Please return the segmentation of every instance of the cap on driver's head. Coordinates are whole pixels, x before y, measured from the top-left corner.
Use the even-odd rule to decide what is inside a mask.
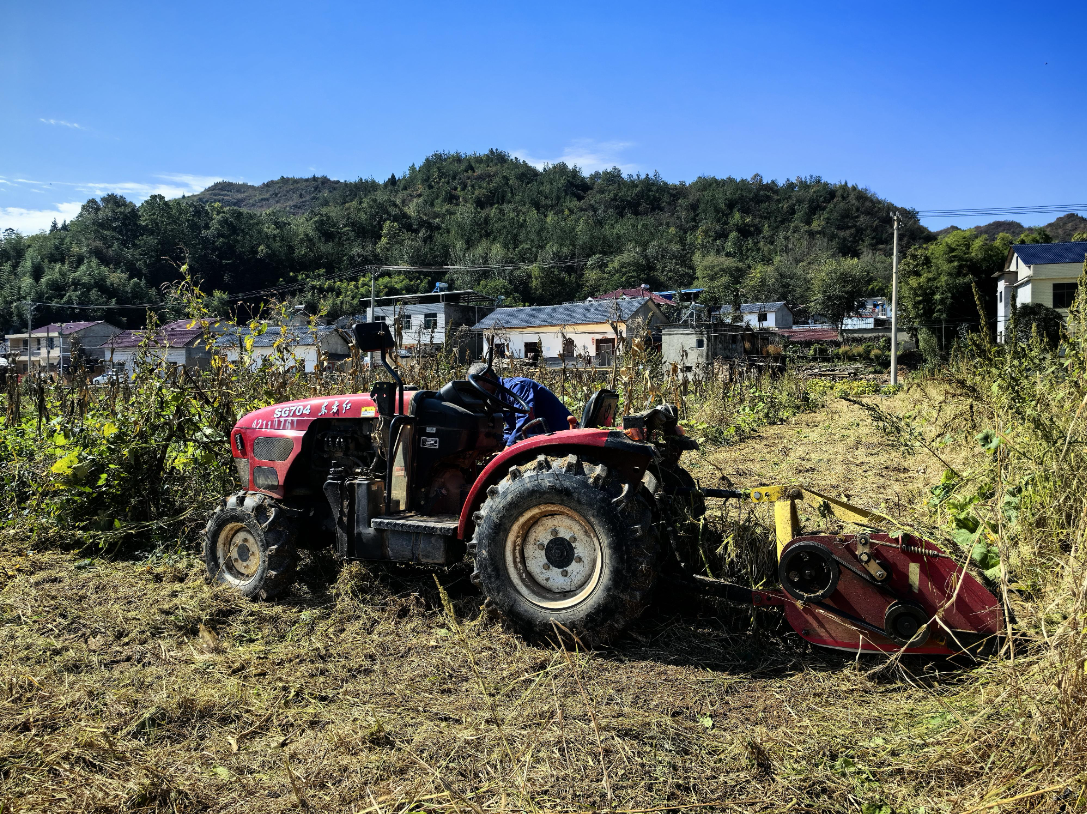
[[[468,367],[467,374],[486,378],[493,380],[498,378],[496,373],[484,362],[475,362]]]

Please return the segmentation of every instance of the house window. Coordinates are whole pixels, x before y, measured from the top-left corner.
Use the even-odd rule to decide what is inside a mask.
[[[758,314],[757,321],[762,323],[767,321],[767,312],[759,312]]]
[[[1002,289],[998,291],[998,303],[1002,303],[1003,301],[1003,289]]]
[[[412,325],[412,315],[404,315],[396,318],[396,325],[398,330],[405,333],[410,332]]]
[[[438,322],[438,317],[437,313],[426,313],[423,318],[423,327],[427,330],[436,330]]]
[[[539,357],[540,349],[540,342],[524,342],[524,355],[526,359],[533,360],[537,359]]]
[[[494,357],[499,358],[505,358],[506,354],[506,345],[503,343],[494,343],[493,347],[494,351]]]
[[[705,346],[705,341],[704,337],[697,337],[695,345],[697,349],[703,349]]]
[[[1070,308],[1075,298],[1078,283],[1053,283],[1053,308]]]
[[[377,322],[384,323],[387,321],[385,315],[377,315],[372,319],[376,324]]]
[[[563,355],[569,357],[574,356],[576,352],[574,339],[568,337],[563,340]]]

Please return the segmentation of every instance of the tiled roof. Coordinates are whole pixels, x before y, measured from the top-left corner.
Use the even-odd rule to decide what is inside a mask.
[[[68,335],[95,325],[101,324],[104,321],[86,321],[82,322],[69,322],[58,324],[54,323],[31,330],[31,335],[43,335],[47,333],[52,334]]]
[[[628,298],[626,299],[648,298],[658,305],[676,305],[673,301],[644,288],[622,289],[623,288],[590,298],[594,300],[617,299]]]
[[[1083,263],[1087,252],[1087,241],[1046,244],[1021,244],[1013,245],[1012,249],[1024,263],[1031,266],[1039,264],[1050,264]]]
[[[202,329],[183,327],[190,324],[191,320],[183,320],[165,324],[155,333],[150,344],[154,347],[170,347],[175,348],[188,346],[194,343],[203,333]],[[116,335],[103,343],[103,348],[124,349],[137,348],[149,333],[145,330],[126,330]]]
[[[779,329],[775,332],[780,334],[795,342],[816,342],[839,341],[838,331],[835,329]]]
[[[624,323],[649,300],[643,297],[634,299],[623,299],[545,306],[535,306],[511,308],[500,308],[485,317],[473,326],[473,330],[571,325],[591,323],[603,323],[616,318]]]
[[[741,313],[749,313],[768,312],[775,311],[786,304],[784,300],[777,302],[746,303],[741,305]]]
[[[253,347],[271,347],[282,338],[291,346],[304,346],[315,345],[318,338],[322,337],[336,329],[330,326],[323,326],[316,329],[288,327],[286,336],[281,338],[282,329],[278,327],[269,327],[264,333],[253,335]],[[229,331],[214,342],[217,347],[225,348],[239,345],[239,340],[252,334],[248,328]]]

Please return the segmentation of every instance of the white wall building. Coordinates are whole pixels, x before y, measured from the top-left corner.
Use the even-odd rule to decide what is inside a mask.
[[[1065,318],[1077,292],[1077,286],[1087,254],[1087,242],[1067,242],[1063,243],[1013,245],[1009,251],[1004,271],[997,274],[997,319],[996,328],[998,341],[1003,343],[1006,326],[1011,316],[1013,302],[1019,307],[1029,303],[1039,303],[1058,310]]]
[[[94,356],[90,350],[99,348],[112,337],[121,333],[121,329],[103,321],[85,321],[81,322],[54,323],[31,330],[29,337],[29,355],[27,349],[27,333],[6,335],[13,362],[20,373],[26,373],[29,361],[31,367],[44,367],[49,370],[68,371],[72,361],[72,356],[82,351],[88,357]]]
[[[400,348],[421,351],[441,345],[458,333],[457,328],[473,326],[494,309],[494,300],[471,290],[438,291],[421,294],[392,296],[377,299],[371,315],[368,300],[364,300],[368,319],[386,322],[391,326]],[[477,359],[481,351],[478,334],[459,337],[462,352]]]
[[[246,327],[232,329],[215,341],[215,352],[222,355],[231,363],[239,364],[243,357],[251,368],[258,368],[268,360],[270,364],[282,364],[286,367],[301,364],[306,372],[314,372],[318,366],[318,349],[324,363],[341,361],[349,357],[350,349],[343,334],[334,327],[321,326],[316,328],[289,326],[285,328],[269,327],[261,333],[252,332]]]
[[[744,324],[756,329],[761,328],[791,328],[793,324],[793,316],[784,301],[776,302],[748,303],[741,305],[740,311]]]
[[[596,364],[609,364],[616,351],[617,337],[611,323],[616,324],[621,335],[619,341],[625,344],[630,340],[628,326],[637,321],[641,326],[651,329],[666,322],[658,306],[650,298],[631,298],[556,305],[512,308],[499,308],[476,324],[472,329],[495,337],[496,351],[512,358],[528,360],[591,357]]]

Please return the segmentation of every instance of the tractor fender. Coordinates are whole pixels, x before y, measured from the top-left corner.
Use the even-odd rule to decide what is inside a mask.
[[[458,531],[459,538],[466,541],[474,532],[475,521],[471,518],[485,500],[488,488],[502,480],[513,466],[530,462],[541,455],[558,456],[574,454],[607,464],[617,469],[627,482],[640,482],[646,468],[659,454],[652,445],[632,440],[621,431],[601,429],[577,429],[535,436],[518,442],[498,454],[489,462],[473,485],[461,510]]]

